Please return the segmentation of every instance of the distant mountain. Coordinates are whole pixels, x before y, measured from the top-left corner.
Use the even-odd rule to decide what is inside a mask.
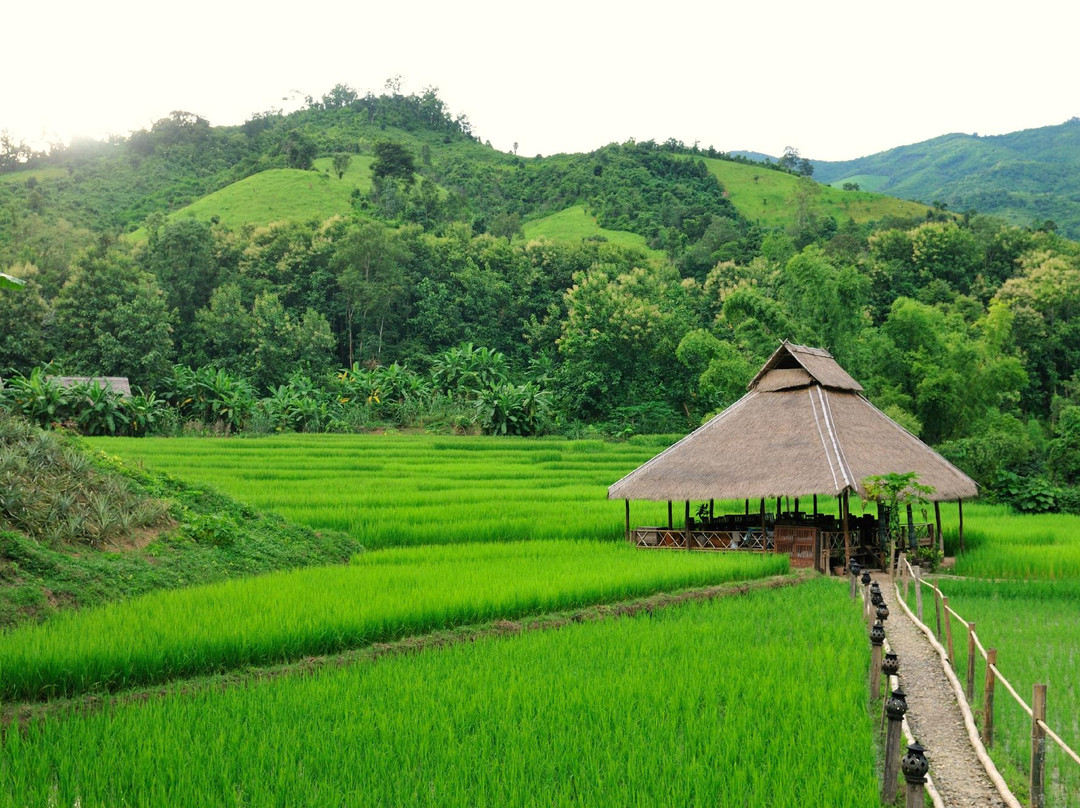
[[[774,163],[778,162],[778,157],[755,151],[738,150],[730,153],[732,157],[741,157],[752,161],[766,163],[764,162]]]
[[[1072,239],[1080,239],[1080,117],[1061,124],[994,136],[951,134],[848,161],[814,161],[814,178],[827,184],[857,183],[862,189],[932,204],[940,201],[956,212],[974,209],[980,213],[995,214],[1022,226],[1053,220],[1061,232]]]

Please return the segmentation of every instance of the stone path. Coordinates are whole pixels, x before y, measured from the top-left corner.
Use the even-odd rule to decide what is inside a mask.
[[[923,633],[911,620],[897,602],[896,592],[887,575],[879,573],[873,576],[879,583],[890,614],[885,626],[887,641],[900,660],[899,678],[909,708],[906,716],[914,736],[927,750],[926,755],[930,765],[930,776],[948,808],[986,808],[1006,805],[988,777],[971,744],[955,694],[942,668],[941,658]]]

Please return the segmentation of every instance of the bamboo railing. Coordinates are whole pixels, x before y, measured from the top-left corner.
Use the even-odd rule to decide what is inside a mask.
[[[917,620],[922,623],[922,587],[930,588],[934,598],[938,641],[942,640],[942,616],[944,616],[944,629],[949,665],[955,669],[955,662],[950,615],[968,628],[967,680],[963,695],[969,711],[974,692],[975,649],[979,652],[986,662],[986,672],[983,711],[982,743],[989,748],[993,742],[993,701],[996,682],[1000,683],[1032,721],[1029,784],[1032,806],[1045,805],[1045,739],[1050,738],[1067,756],[1080,766],[1080,756],[1046,724],[1046,684],[1034,684],[1032,706],[1027,704],[1003,674],[997,664],[997,649],[984,647],[975,631],[975,624],[968,621],[948,605],[948,599],[939,587],[924,579],[902,556],[901,561],[901,583],[896,583],[898,600],[910,611],[906,603],[907,582],[913,579],[916,584]],[[904,595],[899,591],[902,582],[905,590]]]

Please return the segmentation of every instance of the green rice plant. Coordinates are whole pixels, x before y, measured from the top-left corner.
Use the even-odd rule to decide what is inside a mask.
[[[1073,749],[1080,749],[1080,685],[1075,674],[1080,652],[1080,634],[1076,629],[1076,615],[1080,600],[1080,580],[996,582],[992,581],[939,578],[935,581],[949,599],[949,606],[969,622],[975,622],[977,634],[984,647],[998,649],[998,668],[1030,706],[1034,684],[1048,685],[1047,722]],[[1019,793],[1025,791],[1029,773],[1031,720],[1001,685],[994,691],[995,737],[990,753],[1010,784]],[[1047,806],[1069,806],[1071,798],[1080,793],[1080,768],[1051,741],[1047,741]],[[955,665],[960,681],[965,682],[968,660],[966,623],[950,618],[954,641]],[[974,713],[981,725],[984,702],[985,661],[976,649]],[[929,590],[924,588],[924,622],[935,629],[936,618]],[[914,590],[909,593],[909,606],[915,610]]]
[[[517,806],[733,806],[799,808],[812,804],[843,808],[876,804],[875,719],[867,710],[869,649],[843,583],[819,578],[794,589],[763,591],[624,618],[368,660],[349,666],[226,688],[209,688],[64,715],[53,713],[3,737],[0,805],[64,805]]]
[[[656,447],[592,442],[588,451],[579,450],[572,441],[414,435],[277,435],[264,438],[237,440],[176,439],[92,440],[94,446],[193,481],[215,486],[256,508],[275,511],[288,519],[318,528],[347,531],[369,548],[469,541],[497,541],[533,538],[622,538],[624,527],[623,504],[606,500],[606,487],[655,454]],[[632,518],[637,525],[667,523],[664,503],[633,503]]]
[[[624,543],[580,541],[537,541],[386,550],[362,554],[348,566],[311,568],[193,588],[160,592],[95,609],[61,614],[44,624],[21,627],[0,635],[0,699],[36,700],[94,690],[111,690],[247,665],[281,662],[313,654],[325,654],[456,626],[624,600],[656,593],[787,573],[787,556],[641,552]],[[228,543],[232,538],[203,516],[194,539],[202,543]]]
[[[965,552],[957,556],[955,572],[963,576],[989,578],[1064,580],[1080,578],[1080,516],[1069,514],[1017,514],[1005,505],[976,504],[965,506]],[[957,529],[955,515],[944,510],[946,543],[955,545]]]

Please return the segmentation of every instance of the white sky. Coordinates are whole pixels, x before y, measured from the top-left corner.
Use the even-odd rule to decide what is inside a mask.
[[[387,78],[400,73],[406,93],[434,85],[453,113],[466,113],[480,138],[507,152],[518,141],[520,155],[591,150],[615,141],[675,138],[728,151],[744,149],[780,155],[789,144],[812,159],[849,159],[951,132],[996,134],[1063,122],[1080,113],[1075,44],[1080,5],[1073,0],[1028,0],[1022,3],[980,0],[910,0],[888,3],[859,0],[764,0],[646,3],[629,0],[555,0],[525,5],[506,0],[399,0],[395,2],[200,0],[168,4],[128,0],[53,0],[43,4],[19,3],[5,10],[0,89],[0,128],[33,143],[135,131],[177,109],[198,113],[216,125],[240,123],[254,112],[296,105],[283,98],[320,97],[338,82],[380,93]]]

